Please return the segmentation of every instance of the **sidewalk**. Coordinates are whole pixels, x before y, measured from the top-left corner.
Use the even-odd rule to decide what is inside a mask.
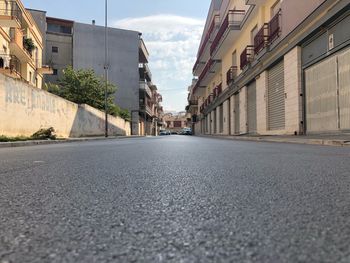
[[[249,141],[268,142],[289,143],[306,144],[313,145],[336,146],[341,146],[343,147],[350,146],[350,134],[343,134],[339,135],[310,135],[288,136],[267,136],[253,135],[231,136],[209,135],[200,135],[201,137],[214,138],[228,139],[232,140]]]
[[[103,136],[100,137],[92,137],[72,138],[65,139],[51,140],[33,140],[27,141],[7,142],[0,142],[0,148],[18,147],[29,146],[41,145],[58,144],[66,143],[81,142],[91,141],[104,140],[111,140],[124,139],[137,138],[141,138],[145,136],[111,136],[107,138]]]

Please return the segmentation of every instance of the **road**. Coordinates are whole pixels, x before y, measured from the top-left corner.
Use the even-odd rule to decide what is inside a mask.
[[[343,262],[350,262],[350,148],[340,148],[271,143],[244,142],[216,139],[180,136],[115,140],[15,148],[0,149],[0,262],[20,263],[25,262]]]

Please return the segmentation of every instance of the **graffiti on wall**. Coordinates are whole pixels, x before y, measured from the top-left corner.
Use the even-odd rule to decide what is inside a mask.
[[[5,91],[5,103],[18,104],[27,107],[27,109],[35,110],[38,109],[52,113],[56,113],[56,109],[57,107],[56,102],[56,98],[52,95],[47,94],[40,90],[36,90],[32,88],[29,89],[23,86],[15,85],[7,85]]]

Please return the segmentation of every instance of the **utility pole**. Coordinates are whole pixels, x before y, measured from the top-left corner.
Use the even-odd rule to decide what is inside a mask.
[[[108,85],[108,68],[109,70],[108,61],[108,0],[105,0],[105,64],[104,68],[105,72],[105,136],[107,139],[108,135],[108,110],[107,99],[108,93],[107,95]]]

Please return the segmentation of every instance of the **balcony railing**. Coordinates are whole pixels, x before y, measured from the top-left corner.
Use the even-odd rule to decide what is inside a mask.
[[[239,28],[244,18],[245,14],[245,10],[229,10],[228,14],[227,15],[223,21],[217,34],[213,41],[213,42],[210,49],[210,54],[213,54],[214,52],[217,48],[223,36],[228,28],[232,26],[237,26],[237,28]]]
[[[216,86],[213,92],[213,99],[216,99],[222,92],[222,83],[221,83],[217,86]]]
[[[277,38],[279,37],[281,30],[280,15],[281,17],[281,9],[271,20],[268,24],[268,29],[269,33],[268,40],[270,44]]]
[[[21,63],[19,59],[16,56],[12,55],[11,55],[8,63],[6,66],[5,64],[3,68],[0,68],[0,72],[8,76],[18,79],[22,79],[21,72]],[[8,56],[7,54],[6,56]]]
[[[211,36],[214,30],[216,24],[219,19],[219,15],[215,15],[213,18],[212,22],[208,30],[205,38],[201,46],[200,47],[198,54],[197,59],[193,68],[193,72],[195,71],[197,67],[200,62],[200,59],[203,54],[204,50],[211,38]]]
[[[262,50],[263,50],[268,43],[269,33],[268,28],[268,23],[265,23],[261,29],[258,32],[254,38],[254,50],[255,54],[257,54]]]
[[[0,26],[7,27],[17,27],[23,24],[23,14],[19,6],[16,1],[10,1],[4,2],[6,1],[1,1],[0,4]]]
[[[238,72],[237,66],[233,66],[227,71],[226,76],[226,82],[228,86],[232,83],[237,76],[237,70]]]
[[[254,56],[254,46],[250,45],[248,45],[243,51],[241,54],[240,59],[240,69],[242,70],[253,60]]]
[[[193,100],[189,100],[189,105],[193,105],[194,106],[198,105],[198,100],[192,99]]]
[[[210,69],[213,63],[213,60],[209,59],[209,60],[203,70],[199,77],[199,80],[203,80],[206,75]]]

